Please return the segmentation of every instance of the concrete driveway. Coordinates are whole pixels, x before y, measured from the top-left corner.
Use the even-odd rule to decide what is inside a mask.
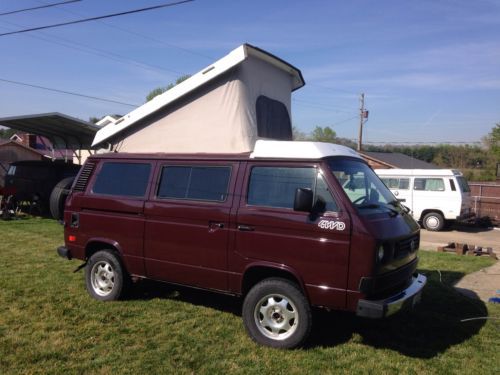
[[[437,246],[444,246],[452,242],[462,243],[484,247],[491,247],[496,254],[500,257],[500,229],[467,227],[461,227],[457,226],[440,232],[431,232],[424,229],[421,230],[421,237],[420,248],[427,250],[437,250]]]
[[[455,227],[448,230],[439,232],[431,232],[424,229],[421,230],[421,236],[420,249],[431,250],[436,251],[438,246],[444,246],[451,242],[461,243],[485,247],[491,247],[498,257],[500,257],[500,229],[486,228],[460,227]],[[478,271],[465,276],[454,285],[457,291],[466,296],[472,298],[478,298],[488,303],[490,297],[499,297],[498,291],[500,287],[500,261],[498,261],[492,266]]]

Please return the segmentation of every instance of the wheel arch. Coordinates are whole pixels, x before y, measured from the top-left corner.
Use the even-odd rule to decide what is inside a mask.
[[[430,209],[424,209],[421,214],[420,217],[420,221],[424,220],[423,219],[428,213],[435,212],[439,214],[444,218],[444,216],[443,212],[439,209],[436,209],[432,208]]]
[[[114,252],[123,263],[122,255],[123,253],[121,248],[118,242],[107,239],[101,238],[91,238],[87,243],[85,247],[85,257],[87,260],[94,254],[99,251],[104,250],[110,250]]]
[[[302,280],[294,270],[286,266],[269,263],[250,264],[245,270],[241,282],[241,293],[244,297],[249,292],[252,287],[264,279],[273,278],[282,278],[290,281],[296,284],[309,302],[309,299],[305,285]]]

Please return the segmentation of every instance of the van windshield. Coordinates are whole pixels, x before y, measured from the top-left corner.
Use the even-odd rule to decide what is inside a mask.
[[[471,191],[469,186],[465,178],[461,176],[457,176],[456,178],[462,192],[466,193]]]
[[[329,161],[329,166],[331,171],[342,187],[348,197],[361,214],[384,212],[400,213],[402,208],[399,203],[391,192],[369,166],[360,161],[347,159],[333,159]]]

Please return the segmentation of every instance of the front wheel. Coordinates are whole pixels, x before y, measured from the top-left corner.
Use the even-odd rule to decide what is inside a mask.
[[[312,324],[312,319],[310,306],[304,295],[295,284],[285,279],[274,278],[264,280],[253,287],[245,298],[243,306],[243,319],[246,330],[254,341],[260,344],[277,348],[284,348],[288,349],[300,346],[307,338],[310,332]]]
[[[423,218],[422,223],[425,229],[429,231],[439,231],[443,229],[445,222],[443,217],[440,213],[436,212],[431,212],[426,214]]]
[[[87,263],[85,271],[86,286],[89,293],[92,297],[98,300],[107,301],[117,300],[123,297],[127,292],[129,284],[129,277],[117,256],[110,249],[97,252],[91,256]]]

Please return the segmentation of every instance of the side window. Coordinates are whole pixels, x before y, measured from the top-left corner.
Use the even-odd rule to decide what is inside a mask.
[[[452,191],[456,191],[456,187],[453,179],[449,179],[450,184],[451,188]]]
[[[304,168],[300,167],[254,167],[251,172],[247,201],[248,205],[253,205],[293,209],[295,194],[297,188],[307,188],[315,191],[315,204],[321,204],[323,209],[329,211],[337,211],[338,207],[329,191],[325,182],[320,174],[319,175],[316,168],[308,167]]]
[[[381,178],[381,179],[386,186],[390,189],[398,189],[399,183],[399,179],[395,178]]]
[[[161,178],[157,194],[158,198],[166,198],[196,200],[213,201],[217,201],[221,202],[226,200],[231,171],[230,167],[192,166],[165,166],[162,170]]]
[[[262,95],[257,98],[256,104],[257,126],[257,132],[259,137],[286,140],[292,140],[292,127],[288,110],[284,104],[279,101],[270,98]]]
[[[409,188],[409,178],[401,178],[399,181],[399,189],[402,190],[408,190]]]
[[[384,177],[386,178],[381,178],[381,179],[388,188],[391,189],[408,190],[409,188],[409,179],[407,178],[392,178]]]
[[[144,196],[147,188],[151,165],[146,163],[141,163],[105,162],[100,171],[92,188],[92,193],[99,194],[125,196],[140,197]]]
[[[445,190],[444,186],[444,182],[443,179],[439,178],[415,178],[414,186],[414,190],[433,191],[443,191]]]
[[[322,175],[318,173],[315,196],[316,204],[320,203],[320,204],[324,205],[324,211],[329,211],[336,212],[339,210],[337,205],[331,194],[325,181]]]

